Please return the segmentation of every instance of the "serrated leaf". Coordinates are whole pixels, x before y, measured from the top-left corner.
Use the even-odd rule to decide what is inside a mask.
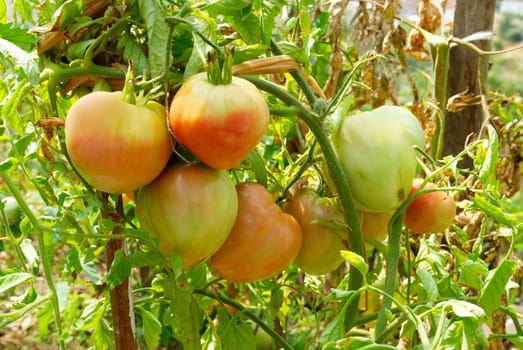
[[[11,273],[4,276],[0,276],[0,293],[3,293],[17,286],[30,281],[34,280],[35,276],[31,274],[23,272],[17,273]]]
[[[39,193],[42,199],[47,205],[51,206],[55,205],[58,201],[56,197],[53,189],[49,183],[47,178],[40,176],[30,178],[33,184]]]
[[[439,293],[436,281],[434,280],[433,276],[424,269],[420,267],[416,271],[417,277],[419,278],[423,285],[423,287],[427,295],[427,301],[434,301],[439,299]]]
[[[21,48],[7,40],[0,38],[0,54],[6,57],[11,58],[15,66],[20,68],[25,75],[25,78],[29,81],[34,85],[37,85],[39,81],[39,70],[37,62],[37,56],[35,52],[29,53],[21,49]]]
[[[500,305],[501,297],[505,290],[506,285],[517,268],[517,262],[509,260],[504,260],[493,270],[491,270],[487,276],[485,283],[478,297],[478,305],[482,307],[487,315],[491,315],[493,311],[497,309]]]
[[[261,40],[261,31],[258,17],[251,12],[244,14],[240,11],[234,11],[234,14],[230,17],[232,21],[232,25],[244,42],[250,45],[259,43]]]
[[[80,17],[85,8],[85,1],[81,0],[67,0],[56,10],[53,16],[53,21],[52,28],[58,28],[58,30],[63,31],[67,26],[73,22],[75,18]]]
[[[124,279],[130,275],[131,271],[131,264],[129,260],[125,258],[124,254],[122,249],[120,249],[115,252],[114,259],[108,272],[106,276],[105,275],[105,280],[109,289],[113,289],[116,286],[121,284]]]
[[[485,317],[485,313],[482,308],[476,305],[466,301],[462,300],[454,299],[455,300],[450,300],[443,303],[444,304],[449,305],[452,309],[455,315],[461,318],[471,318],[479,320]]]
[[[29,52],[35,48],[37,40],[36,36],[28,33],[27,29],[12,27],[12,24],[8,23],[0,24],[0,37],[13,43],[19,47],[23,50]]]
[[[516,227],[519,221],[516,215],[509,213],[505,212],[500,206],[492,203],[485,198],[478,195],[470,197],[473,204],[473,206],[481,210],[488,216],[492,218],[498,222],[506,226],[511,227]]]
[[[148,54],[150,73],[152,77],[157,77],[168,69],[166,66],[167,48],[169,39],[169,26],[165,20],[165,10],[162,5],[162,3],[157,0],[138,0],[139,4],[140,14],[146,25]]]
[[[113,334],[114,334],[107,324],[103,319],[95,325],[93,334],[92,335],[93,341],[95,345],[95,350],[112,350],[115,348],[114,343]]]
[[[90,303],[84,309],[80,318],[80,322],[76,329],[79,330],[87,330],[94,329],[99,322],[101,321],[106,308],[105,299],[101,299]]]
[[[142,317],[143,327],[143,334],[147,347],[150,349],[156,348],[159,344],[160,336],[162,329],[162,324],[154,314],[147,310],[141,307],[137,307]]]
[[[441,342],[437,348],[444,350],[453,350],[460,349],[460,345],[461,345],[463,341],[462,326],[462,321],[455,321],[448,326],[445,330],[443,334]]]
[[[141,46],[135,41],[133,37],[126,33],[118,42],[117,46],[119,49],[123,48],[123,57],[125,61],[129,61],[133,62],[134,68],[137,74],[141,74],[145,71],[149,71],[150,70],[147,58]]]
[[[331,341],[336,341],[343,338],[345,335],[345,324],[344,326],[346,308],[348,307],[349,303],[345,303],[343,308],[327,325],[323,330],[320,337],[319,342],[321,344],[325,344]]]

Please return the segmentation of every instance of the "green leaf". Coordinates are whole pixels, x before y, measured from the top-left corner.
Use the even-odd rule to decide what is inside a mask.
[[[144,337],[147,347],[151,349],[158,347],[160,339],[160,335],[162,330],[162,324],[155,315],[151,312],[141,307],[137,307],[137,310],[139,310],[142,317]]]
[[[26,238],[20,243],[20,248],[26,259],[27,263],[27,264],[32,270],[36,275],[38,273],[39,265],[39,260],[40,260],[37,252],[33,246],[31,240]]]
[[[494,193],[498,193],[498,186],[499,182],[497,176],[496,166],[498,162],[499,156],[498,148],[499,142],[497,133],[492,125],[487,125],[488,135],[488,140],[484,140],[483,146],[484,144],[486,147],[486,151],[483,162],[479,171],[479,178],[484,187],[488,190]]]
[[[347,261],[350,265],[354,267],[364,276],[367,274],[368,270],[368,266],[364,258],[361,256],[351,251],[344,250],[340,252],[340,253],[344,260]]]
[[[345,319],[345,312],[349,304],[346,302],[343,308],[327,325],[322,332],[319,341],[320,344],[325,344],[331,341],[336,341],[345,337],[345,327],[344,323]]]
[[[255,148],[254,150],[249,153],[246,158],[245,161],[250,167],[254,174],[256,181],[265,187],[267,186],[267,171],[265,166],[265,162],[263,158]]]
[[[165,10],[163,7],[161,2],[157,0],[138,0],[139,4],[140,13],[146,25],[147,35],[148,40],[147,42],[150,73],[152,77],[157,77],[169,69],[166,67],[167,49],[169,39],[169,26],[165,20]]]
[[[149,71],[150,70],[148,61],[146,56],[140,45],[136,41],[132,36],[127,33],[118,41],[117,48],[119,49],[123,49],[123,57],[125,61],[132,61],[134,66],[135,71],[137,74],[141,74],[145,71]]]
[[[449,305],[452,309],[454,313],[457,317],[464,318],[472,318],[478,320],[480,320],[485,317],[485,313],[482,308],[476,305],[466,301],[462,300],[455,299],[451,300],[441,303],[442,304]]]
[[[53,189],[49,183],[48,179],[42,176],[36,176],[30,179],[38,191],[42,199],[46,204],[51,206],[56,204],[58,201],[56,197]]]
[[[233,27],[245,43],[251,45],[260,43],[261,39],[261,32],[258,17],[251,12],[245,14],[240,11],[234,11],[230,17],[232,21],[232,25]]]
[[[463,342],[463,330],[461,321],[455,321],[450,324],[445,330],[443,334],[441,342],[437,348],[443,350],[453,350],[460,349],[460,346]]]
[[[461,266],[459,270],[459,282],[467,285],[473,288],[478,291],[482,288],[484,279],[488,272],[488,267],[482,260],[478,261],[466,260]]]
[[[475,207],[481,210],[488,216],[492,218],[498,222],[504,225],[512,228],[518,225],[519,221],[516,215],[505,212],[498,204],[492,203],[487,199],[477,194],[477,195],[470,197],[474,207]]]
[[[426,300],[430,302],[431,301],[435,301],[439,299],[439,294],[437,284],[432,275],[424,269],[420,267],[416,271],[417,276],[420,280],[422,283],[427,296]]]
[[[104,314],[107,306],[105,299],[100,299],[89,303],[83,311],[79,319],[79,323],[76,328],[78,330],[87,330],[94,329],[98,323],[102,320]]]
[[[114,343],[113,333],[112,329],[110,329],[105,320],[102,320],[95,325],[93,334],[92,336],[95,347],[96,350],[111,350],[115,348]]]
[[[53,28],[57,25],[59,30],[62,31],[78,17],[80,17],[85,8],[85,1],[81,0],[67,0],[56,10],[53,16]]]
[[[224,316],[226,312],[220,312],[220,322],[218,330],[218,335],[221,341],[223,350],[236,350],[234,349],[256,350],[255,337],[253,330],[249,324],[245,323],[239,323],[236,317],[230,318]]]
[[[27,282],[35,280],[35,275],[23,272],[19,272],[17,273],[11,273],[4,276],[0,276],[0,293],[4,293],[10,289]]]
[[[12,24],[4,23],[0,25],[0,37],[11,42],[15,44],[23,50],[29,52],[36,46],[37,40],[36,36],[32,34],[29,34],[27,29],[12,27]]]
[[[12,168],[16,166],[18,164],[18,160],[17,159],[13,157],[10,157],[0,162],[0,172],[4,172],[8,171]]]
[[[200,342],[199,321],[199,314],[200,312],[197,304],[193,297],[193,293],[191,289],[182,289],[174,284],[171,284],[165,287],[165,295],[170,301],[170,312],[167,320],[177,338],[182,344],[184,350],[200,350],[201,348]]]
[[[507,260],[503,260],[495,269],[490,271],[487,277],[484,285],[480,292],[478,299],[478,305],[482,307],[487,315],[491,315],[493,311],[497,309],[500,305],[501,297],[505,290],[505,287],[517,268],[517,264],[515,261]]]
[[[21,48],[7,40],[0,38],[0,54],[11,59],[16,67],[20,67],[23,73],[22,75],[34,85],[37,85],[39,80],[39,73],[40,73],[37,62],[37,56],[35,52],[29,53],[21,49]]]
[[[221,14],[228,15],[231,11],[235,11],[243,9],[251,5],[253,1],[251,0],[216,0],[206,7],[207,11],[215,16]]]
[[[123,250],[119,249],[115,254],[114,259],[111,265],[110,269],[105,277],[105,280],[109,289],[113,289],[116,286],[121,284],[124,279],[130,275],[131,271],[131,264],[129,260],[125,258]]]

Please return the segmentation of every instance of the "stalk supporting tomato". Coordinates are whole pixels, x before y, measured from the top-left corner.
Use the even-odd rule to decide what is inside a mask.
[[[394,211],[407,197],[414,177],[417,164],[414,145],[420,146],[424,137],[423,131],[416,118],[408,111],[402,108],[392,108],[388,107],[382,107],[375,110],[348,117],[344,119],[340,128],[333,136],[333,142],[353,193],[353,198],[358,209],[366,211],[379,212]]]
[[[166,165],[172,152],[170,138],[165,118],[165,110],[163,106],[155,102],[149,102],[142,106],[134,105],[124,102],[119,92],[108,92],[98,91],[85,95],[75,102],[68,112],[65,122],[65,143],[72,162],[79,173],[91,186],[100,191],[117,194],[134,191],[148,184],[158,176]]]
[[[183,259],[183,267],[187,269],[207,259],[218,250],[224,242],[233,226],[238,210],[238,202],[234,185],[226,172],[222,170],[212,169],[200,164],[182,165],[166,168],[158,178],[153,182],[141,190],[136,201],[137,216],[142,227],[154,237],[160,238],[160,251],[167,257],[173,252]]]
[[[177,140],[196,157],[208,166],[219,169],[229,169],[238,165],[252,150],[266,132],[269,122],[269,109],[261,93],[252,83],[234,76],[230,84],[222,85],[215,85],[208,81],[207,73],[199,73],[188,79],[176,94],[172,101],[169,113],[170,126]]]
[[[451,225],[454,220],[456,212],[456,204],[454,198],[448,193],[441,191],[436,191],[421,194],[414,199],[407,207],[405,213],[404,222],[405,226],[415,233],[424,234],[442,232]],[[416,178],[413,182],[410,194],[411,195],[418,190],[423,182],[424,179]],[[433,183],[429,182],[422,189],[436,189],[437,185]]]
[[[341,265],[344,260],[339,251],[347,249],[347,243],[343,238],[346,234],[343,224],[343,216],[335,204],[331,199],[324,197],[320,197],[316,192],[309,188],[301,188],[294,193],[290,200],[285,203],[282,208],[284,212],[291,214],[299,223],[302,229],[303,237],[303,242],[299,252],[293,262],[306,273],[316,275],[321,275],[332,271]]]
[[[233,227],[223,246],[210,258],[210,266],[220,275],[227,280],[235,282],[251,282],[272,277],[283,271],[296,258],[302,243],[302,232],[299,224],[294,217],[283,212],[272,200],[271,196],[262,185],[252,182],[244,182],[236,186],[238,201],[238,214]]]

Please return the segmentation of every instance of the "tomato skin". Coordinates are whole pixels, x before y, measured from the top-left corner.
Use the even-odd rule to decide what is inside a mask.
[[[423,131],[415,116],[403,108],[386,106],[368,112],[364,112],[344,119],[340,128],[333,136],[333,143],[347,177],[357,209],[365,211],[376,212],[394,211],[406,199],[415,175],[417,163],[414,145],[420,146],[424,137]]]
[[[160,250],[167,258],[172,251],[183,259],[183,267],[187,269],[207,259],[220,248],[227,237],[234,223],[238,208],[238,203],[235,188],[233,183],[225,171],[209,168],[201,164],[179,165],[166,168],[159,177],[139,192],[136,202],[137,216],[142,227],[149,232],[151,236],[160,238]]]
[[[165,118],[165,110],[163,106],[155,102],[149,102],[143,106],[132,105],[123,101],[120,92],[109,92],[97,91],[84,96],[74,103],[68,112],[65,122],[65,141],[68,153],[74,166],[83,178],[92,186],[100,191],[117,194],[134,191],[151,182],[164,168],[172,152],[170,138]]]
[[[308,274],[317,275],[322,275],[334,270],[342,264],[344,260],[339,251],[346,250],[347,246],[343,236],[345,234],[343,230],[337,229],[334,225],[343,221],[341,213],[331,200],[325,197],[320,197],[314,190],[307,188],[301,188],[282,207],[283,211],[292,215],[299,223],[301,227],[303,235],[303,242],[300,250],[293,263]]]
[[[12,196],[8,196],[1,199],[6,217],[7,223],[10,226],[15,226],[19,224],[21,220],[22,216],[22,211],[16,199]]]
[[[211,267],[224,278],[233,282],[251,282],[272,277],[283,271],[291,263],[298,253],[302,243],[302,233],[299,223],[290,215],[283,212],[272,200],[271,196],[262,185],[252,182],[244,182],[236,185],[238,200],[238,214],[233,227],[223,246],[211,257],[210,262]]]
[[[210,167],[220,169],[229,169],[238,165],[258,143],[266,131],[269,123],[269,110],[268,106],[259,90],[251,82],[234,76],[231,83],[226,85],[215,85],[208,81],[206,73],[199,73],[186,80],[171,102],[169,113],[170,126],[177,140],[196,157]]]
[[[454,198],[449,194],[442,191],[437,191],[420,194],[408,206],[405,211],[404,224],[408,228],[414,233],[422,234],[435,233],[444,231],[454,220],[456,212],[456,204]],[[416,178],[413,182],[410,194],[411,196],[421,185],[424,179]],[[433,189],[438,188],[436,184],[429,182],[424,187],[424,189]]]
[[[375,240],[380,241],[384,240],[387,236],[388,224],[391,218],[394,213],[393,211],[387,212],[372,212],[358,211],[362,236],[368,238]]]

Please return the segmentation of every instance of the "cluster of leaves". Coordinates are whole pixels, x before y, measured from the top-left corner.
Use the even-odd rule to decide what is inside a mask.
[[[0,192],[16,198],[24,215],[20,223],[11,227],[2,215],[0,230],[0,297],[8,301],[0,307],[0,329],[32,313],[37,315],[35,338],[69,348],[111,349],[114,345],[109,291],[129,276],[140,348],[183,345],[184,349],[255,349],[258,335],[268,332],[286,349],[322,349],[361,348],[381,343],[381,348],[414,348],[420,344],[444,349],[488,347],[488,342],[503,338],[523,347],[523,334],[514,305],[522,272],[514,253],[521,246],[522,205],[503,197],[510,188],[514,195],[520,186],[523,103],[515,98],[491,94],[490,112],[499,123],[459,155],[435,161],[424,154],[424,175],[449,183],[462,198],[459,218],[448,232],[419,238],[391,223],[393,242],[369,242],[364,255],[347,254],[347,262],[365,276],[360,288],[351,291],[347,266],[325,276],[307,276],[292,266],[276,278],[251,284],[230,284],[215,277],[205,264],[185,272],[176,258],[168,260],[156,252],[156,243],[138,226],[132,200],[119,212],[119,197],[97,194],[79,180],[67,158],[61,124],[73,101],[101,83],[120,89],[129,63],[144,77],[135,88],[155,94],[166,101],[184,79],[205,68],[208,52],[225,47],[235,47],[235,63],[274,54],[288,54],[302,66],[302,72],[263,76],[289,95],[320,114],[329,102],[352,91],[344,110],[364,109],[396,99],[391,85],[405,57],[398,35],[410,28],[392,26],[394,11],[383,12],[379,6],[361,7],[351,40],[338,42],[341,33],[346,33],[342,15],[346,9],[342,1],[332,1],[330,7],[308,0],[293,3],[277,0],[164,1],[150,0],[129,1],[124,4],[109,1],[71,0],[37,4],[29,0],[14,2],[9,23],[0,23],[0,90],[1,126]],[[239,181],[255,179],[282,196],[296,180],[305,178],[325,195],[332,195],[315,135],[296,116],[296,112],[275,96],[266,95],[275,117],[256,153],[231,174]],[[435,108],[417,97],[418,85],[406,93],[429,131],[428,111]],[[359,60],[365,53],[357,35],[377,37],[372,47],[389,60]],[[110,238],[125,238],[129,253],[118,252],[109,267],[104,252]],[[347,325],[346,313],[353,300],[360,297],[362,315]],[[518,325],[514,334],[506,334],[498,322],[509,317]],[[460,169],[456,163],[466,155],[473,159],[474,169]],[[330,86],[333,74],[340,75],[331,94],[319,88]],[[0,19],[9,13],[3,0],[0,4]],[[325,97],[311,106],[310,93]],[[122,227],[109,218],[114,214],[124,220]],[[392,280],[395,293],[385,293]],[[484,324],[491,326],[491,335],[486,334]],[[375,19],[376,27],[368,26]]]

